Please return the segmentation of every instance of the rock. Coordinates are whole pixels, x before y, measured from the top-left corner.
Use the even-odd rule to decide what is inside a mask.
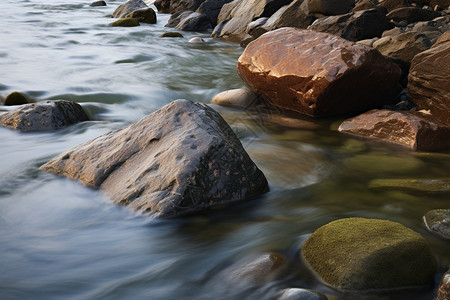
[[[154,4],[158,11],[158,12],[163,13],[169,13],[170,11],[170,0],[157,0],[152,4]]]
[[[187,42],[192,43],[203,43],[205,42],[203,38],[199,37],[194,37],[192,38]]]
[[[138,22],[152,24],[156,24],[157,20],[156,14],[154,10],[151,8],[144,8],[142,9],[138,9],[126,15],[125,18],[133,18],[138,20]]]
[[[393,36],[383,37],[373,43],[373,47],[378,50],[381,54],[402,60],[403,61],[410,63],[413,57],[417,54],[430,48],[432,44],[430,40],[423,34],[418,33],[414,32],[408,32]]]
[[[178,38],[178,37],[182,38],[184,36],[181,33],[177,32],[166,32],[162,34],[158,37],[164,38],[165,37],[171,37],[171,38],[173,37]]]
[[[247,108],[256,104],[258,100],[258,96],[251,90],[244,88],[229,90],[220,93],[213,97],[210,103],[218,104],[218,105],[234,107]]]
[[[427,110],[436,118],[443,122],[450,124],[450,53],[450,40],[444,42],[436,43],[433,47],[416,55],[411,62],[411,66],[408,78],[408,84],[407,89],[409,95],[419,110]]]
[[[321,128],[320,125],[310,121],[304,120],[297,118],[293,118],[281,115],[270,115],[266,118],[264,118],[264,121],[284,127],[288,128],[301,129],[305,129],[312,130]]]
[[[312,25],[308,27],[309,29],[320,32],[324,32],[339,36],[351,41],[355,41],[377,37],[380,37],[385,30],[388,29],[388,24],[384,10],[380,8],[373,9],[355,12],[343,15],[326,17],[315,20]]]
[[[393,20],[399,22],[405,19],[408,23],[412,23],[420,21],[427,21],[432,20],[440,15],[441,13],[430,10],[414,7],[401,7],[390,12],[385,16],[389,20]]]
[[[196,11],[205,0],[171,0],[170,3],[169,13],[173,14],[174,13],[181,11]]]
[[[316,18],[313,15],[309,10],[308,5],[308,1],[300,0],[295,0],[286,7],[280,8],[276,13],[271,16],[264,26],[266,31],[270,31],[284,27],[292,27],[304,29],[311,25]]]
[[[319,292],[311,290],[299,288],[289,288],[282,291],[280,296],[277,300],[327,300],[327,297],[323,294]]]
[[[450,148],[450,126],[435,119],[429,115],[414,111],[372,110],[344,121],[339,127],[338,131],[363,137],[378,139],[404,146],[412,150],[425,151],[433,151],[448,148]]]
[[[152,213],[154,217],[175,217],[246,200],[267,190],[267,180],[245,151],[237,137],[220,115],[208,106],[184,100],[177,100],[125,128],[107,133],[97,138],[63,152],[41,167],[41,169],[58,175],[63,175],[93,188],[100,188],[116,203],[127,206],[136,211]]]
[[[235,0],[224,5],[218,17],[218,24],[214,29],[212,35],[214,37],[223,39],[231,42],[240,43],[243,38],[246,34],[246,30],[249,23],[261,17],[269,17],[273,14],[280,8],[285,5],[289,4],[293,0],[256,0],[252,1],[240,0]]]
[[[443,276],[438,288],[436,295],[436,300],[446,300],[450,299],[450,271],[449,269]]]
[[[379,7],[383,7],[387,9],[389,12],[398,8],[410,6],[408,0],[384,0],[378,4]]]
[[[352,172],[356,172],[364,174],[372,174],[376,175],[383,174],[404,174],[410,172],[416,172],[421,169],[426,167],[425,163],[421,160],[415,157],[387,156],[383,153],[372,152],[367,154],[362,154],[352,157],[345,162],[346,167]]]
[[[178,24],[175,28],[179,30],[188,31],[190,31],[203,32],[212,30],[213,27],[209,20],[205,15],[196,12],[192,12],[183,18],[182,18]]]
[[[218,16],[224,4],[226,4],[232,1],[233,0],[206,0],[206,1],[202,3],[196,11],[197,12],[206,15],[213,26],[217,26],[217,22]]]
[[[122,18],[124,17],[135,10],[149,7],[141,0],[130,0],[125,3],[118,6],[111,16],[114,18]]]
[[[376,0],[357,0],[354,7],[352,10],[353,12],[357,12],[358,11],[372,9],[377,7],[378,1]]]
[[[3,126],[18,130],[24,132],[45,131],[57,129],[76,123],[88,120],[88,117],[80,105],[74,102],[62,100],[55,101],[44,101],[30,104],[26,104],[14,110],[0,116],[0,124]]]
[[[382,37],[392,36],[396,36],[401,34],[405,32],[406,31],[402,28],[398,27],[394,27],[393,29],[387,30],[382,33]]]
[[[326,283],[343,290],[380,290],[402,288],[427,285],[431,284],[436,267],[436,262],[423,237],[419,234],[398,223],[385,220],[357,218],[346,218],[332,222],[317,229],[307,240],[302,248],[303,257],[315,273]]]
[[[450,209],[436,209],[428,212],[424,215],[423,220],[426,227],[429,231],[447,240],[450,240]],[[447,191],[450,189],[450,183],[447,179],[446,185]]]
[[[369,188],[374,189],[381,189],[386,190],[390,189],[399,190],[403,190],[415,192],[430,193],[450,193],[450,178],[440,178],[438,179],[377,179],[371,180],[369,184]]]
[[[357,44],[363,45],[368,47],[372,47],[374,43],[375,42],[379,39],[377,38],[371,38],[373,39],[368,39],[357,41]]]
[[[325,15],[340,15],[344,14],[349,13],[355,4],[355,0],[308,0],[308,6],[310,13],[317,13]]]
[[[10,106],[26,104],[29,103],[28,99],[22,94],[21,93],[16,91],[9,94],[4,101],[4,105],[6,106]]]
[[[180,11],[171,15],[169,19],[167,25],[166,23],[165,27],[176,27],[181,21],[192,13],[194,13],[191,11]]]
[[[111,22],[111,26],[116,27],[131,27],[140,26],[140,24],[138,20],[134,18],[122,18],[118,20],[112,23]]]
[[[94,2],[93,2],[89,5],[93,7],[102,6],[107,6],[107,5],[105,1],[96,1]]]
[[[380,106],[389,99],[387,95],[397,83],[401,75],[401,71],[399,67],[375,50],[340,38],[329,34],[291,28],[282,28],[265,34],[248,45],[244,52],[239,59],[237,69],[240,76],[256,93],[262,96],[273,105],[296,111],[310,116],[321,117],[361,111]]]
[[[283,254],[272,252],[252,259],[246,259],[235,264],[224,271],[227,281],[236,285],[257,285],[264,284],[278,275],[283,269],[287,267],[287,259]]]

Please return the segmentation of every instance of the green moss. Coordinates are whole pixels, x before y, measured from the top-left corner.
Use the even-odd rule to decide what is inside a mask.
[[[7,96],[4,102],[5,105],[9,106],[16,105],[20,105],[29,103],[28,99],[22,94],[16,91],[17,92],[13,92]]]
[[[139,22],[137,19],[133,18],[123,18],[111,23],[111,26],[116,27],[129,27],[140,26]]]
[[[446,193],[450,192],[450,178],[441,178],[439,179],[376,179],[369,182],[369,188],[376,189],[394,189],[415,191],[429,193]]]
[[[166,32],[161,35],[158,37],[183,37],[183,35],[181,33],[177,32]]]
[[[384,154],[374,153],[370,153],[368,154],[363,154],[355,156],[351,158],[347,161],[347,165],[350,169],[367,173],[402,173],[411,171],[419,169],[426,165],[419,159],[412,156],[411,157],[389,156]]]
[[[348,218],[335,221],[321,227],[312,234],[305,243],[302,249],[303,256],[313,270],[319,275],[322,280],[331,285],[343,289],[360,290],[387,289],[414,286],[429,285],[432,281],[436,266],[435,260],[423,237],[417,233],[398,223],[384,220],[357,218]]]

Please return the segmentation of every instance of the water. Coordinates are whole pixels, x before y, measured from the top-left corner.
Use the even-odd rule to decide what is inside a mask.
[[[236,62],[242,50],[239,46],[210,39],[205,34],[185,33],[183,39],[157,37],[170,29],[162,27],[170,16],[158,14],[158,24],[129,28],[113,28],[108,26],[113,20],[107,17],[121,1],[108,1],[108,7],[88,7],[89,1],[2,0],[0,6],[4,17],[0,19],[0,98],[18,90],[35,100],[62,99],[77,101],[89,112],[93,120],[54,132],[24,134],[0,128],[0,299],[274,299],[278,291],[287,287],[313,288],[326,293],[330,299],[432,299],[435,288],[411,293],[372,295],[344,295],[321,284],[299,262],[298,249],[307,236],[320,226],[339,218],[353,216],[388,219],[402,223],[420,233],[427,239],[439,264],[436,281],[450,265],[450,244],[427,233],[420,218],[431,208],[449,208],[449,194],[424,194],[401,191],[372,190],[367,187],[372,178],[440,178],[449,176],[450,152],[436,154],[414,153],[395,147],[353,139],[333,131],[340,120],[306,120],[314,123],[315,129],[289,129],[263,122],[255,112],[215,107],[233,127],[251,156],[268,177],[272,191],[248,203],[204,215],[169,221],[150,220],[111,203],[101,192],[88,189],[75,182],[39,171],[39,166],[64,150],[106,132],[132,123],[175,99],[183,98],[206,103],[220,91],[244,86],[236,73]],[[294,261],[290,271],[274,281],[259,285],[235,285],[225,270],[239,261],[269,251],[281,251]],[[189,44],[188,39],[200,35],[208,41],[204,44]]]

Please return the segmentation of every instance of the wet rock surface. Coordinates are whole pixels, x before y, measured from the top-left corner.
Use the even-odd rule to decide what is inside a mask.
[[[436,300],[446,300],[450,299],[450,270],[446,272],[442,278],[437,291],[436,296]]]
[[[429,231],[447,240],[450,240],[450,209],[436,209],[426,213],[423,218],[425,225]],[[449,182],[447,182],[447,188],[449,188],[450,186]]]
[[[224,106],[237,107],[246,108],[255,105],[259,97],[251,90],[242,88],[240,89],[235,89],[222,92],[213,97],[210,103],[212,103]]]
[[[133,18],[137,19],[140,23],[156,24],[157,20],[156,14],[154,10],[151,8],[141,8],[143,9],[138,9],[126,15],[125,18]]]
[[[431,151],[445,149],[450,147],[450,126],[434,118],[428,114],[414,111],[372,110],[344,121],[339,127],[338,131],[359,136],[369,138],[374,138],[404,146],[412,150],[420,150]]]
[[[93,7],[100,6],[107,6],[107,5],[105,1],[96,1],[94,2],[93,2],[89,5]]]
[[[112,27],[133,27],[140,26],[140,24],[138,20],[134,18],[122,18],[112,23],[111,24]]]
[[[401,71],[399,67],[385,58],[376,50],[360,45],[351,42],[329,34],[291,28],[282,28],[266,34],[249,44],[239,59],[238,64],[238,72],[241,77],[256,93],[261,95],[273,105],[282,107],[315,117],[329,116],[366,110],[386,103],[389,99],[388,95],[400,79]]]
[[[450,40],[446,40],[450,34],[446,34],[442,39],[429,49],[418,54],[412,59],[408,80],[408,84],[407,88],[410,96],[419,109],[428,111],[436,118],[443,122],[450,124],[450,53]]]
[[[124,17],[135,10],[139,9],[146,8],[148,7],[146,3],[141,0],[130,0],[125,3],[118,6],[115,10],[112,15],[113,18],[122,18]]]
[[[371,180],[369,184],[369,188],[376,189],[391,190],[389,189],[398,190],[402,190],[415,192],[426,193],[450,193],[450,178],[439,178],[435,179],[432,178],[428,179],[377,179]]]
[[[398,223],[384,220],[357,218],[348,218],[334,221],[317,229],[308,239],[302,248],[303,257],[315,273],[327,283],[335,287],[346,290],[367,290],[386,289],[428,285],[432,283],[436,265],[435,260],[423,237],[419,234]]]
[[[62,100],[55,101],[44,101],[36,103],[26,104],[14,110],[0,116],[0,125],[24,132],[47,131],[62,128],[72,124],[88,120],[88,117],[80,105],[74,102]]]
[[[185,100],[177,100],[144,118],[138,122],[122,129],[110,132],[62,153],[41,167],[43,170],[77,180],[90,187],[102,189],[115,203],[126,205],[133,210],[152,213],[154,217],[174,217],[245,200],[267,190],[267,180],[245,151],[233,131],[217,112],[205,105],[195,103]]]
[[[283,290],[280,294],[280,297],[276,300],[327,300],[327,297],[323,294],[319,292],[311,290],[299,288],[291,288]]]
[[[315,13],[326,15],[336,15],[345,14],[349,12],[355,4],[355,0],[309,0],[308,5],[310,12]]]

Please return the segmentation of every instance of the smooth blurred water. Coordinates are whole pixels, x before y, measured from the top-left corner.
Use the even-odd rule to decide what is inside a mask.
[[[0,127],[0,299],[275,299],[278,292],[285,287],[313,288],[327,293],[330,299],[433,299],[433,290],[407,293],[376,295],[344,295],[323,285],[302,266],[298,254],[299,248],[307,236],[320,226],[338,218],[356,216],[387,219],[399,222],[422,234],[428,241],[439,263],[436,281],[450,265],[450,244],[427,233],[420,218],[430,209],[450,207],[449,194],[424,194],[401,191],[370,190],[368,184],[372,178],[438,178],[450,176],[450,153],[414,153],[394,147],[353,139],[335,132],[337,119],[311,120],[315,129],[288,129],[265,122],[256,112],[223,108],[213,105],[231,125],[254,160],[268,177],[272,191],[250,202],[199,216],[167,221],[150,220],[111,203],[101,192],[88,189],[75,182],[39,171],[39,166],[64,150],[108,131],[126,126],[177,98],[183,98],[206,103],[218,92],[244,86],[236,73],[236,62],[243,50],[239,46],[211,39],[205,34],[183,32],[185,38],[159,38],[160,34],[171,29],[163,27],[170,16],[158,13],[158,24],[129,28],[109,27],[113,19],[108,17],[122,1],[108,1],[108,7],[89,7],[90,1],[1,0],[0,6],[3,16],[0,21],[0,97],[6,97],[10,92],[21,91],[36,101],[48,99],[77,100],[89,113],[93,120],[53,132],[23,134]],[[227,279],[227,268],[240,260],[269,251],[281,251],[294,261],[290,272],[275,281],[259,285],[236,285]],[[188,39],[199,35],[207,41],[203,44],[189,44]],[[2,106],[0,110],[13,109]]]

